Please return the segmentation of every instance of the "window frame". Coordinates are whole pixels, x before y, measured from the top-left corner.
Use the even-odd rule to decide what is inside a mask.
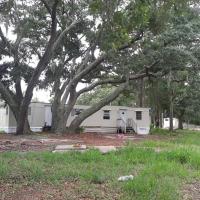
[[[110,110],[103,110],[103,120],[110,120],[111,119],[110,114]]]
[[[136,112],[136,120],[142,120],[142,111],[138,111],[140,110],[134,112]]]

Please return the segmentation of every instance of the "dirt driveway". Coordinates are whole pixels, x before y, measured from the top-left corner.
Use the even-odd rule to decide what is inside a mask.
[[[109,134],[103,133],[104,134],[94,133],[69,134],[67,135],[59,135],[43,133],[34,133],[36,134],[21,136],[17,136],[9,134],[0,134],[0,152],[13,151],[51,151],[55,149],[55,146],[63,144],[84,144],[88,146],[110,146],[110,145],[119,147],[124,145],[127,141],[137,142],[142,141],[147,139],[158,140],[164,139],[162,138],[164,137],[157,136],[147,135],[149,136],[134,135],[130,135],[126,134],[126,135]]]

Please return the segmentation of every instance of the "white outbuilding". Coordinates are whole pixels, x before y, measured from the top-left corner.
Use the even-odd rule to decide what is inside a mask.
[[[170,125],[170,118],[163,118],[163,128],[165,129],[169,129]],[[173,127],[174,129],[178,129],[178,122],[179,122],[177,118],[173,118]]]

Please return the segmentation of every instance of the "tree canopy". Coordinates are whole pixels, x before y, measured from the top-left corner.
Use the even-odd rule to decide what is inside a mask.
[[[199,13],[195,6],[198,1],[180,0],[171,0],[167,1],[161,0],[127,0],[98,0],[48,1],[44,0],[28,1],[3,0],[0,4],[0,18],[1,22],[0,29],[0,95],[11,108],[17,121],[17,134],[26,133],[29,128],[27,117],[28,107],[31,101],[34,88],[37,87],[51,90],[53,99],[52,108],[52,131],[57,132],[66,132],[66,123],[74,105],[86,95],[98,93],[98,87],[105,95],[95,101],[89,100],[92,104],[90,108],[85,110],[71,122],[69,130],[75,131],[86,118],[100,109],[100,108],[118,98],[118,104],[134,105],[138,103],[135,97],[130,103],[127,97],[140,96],[140,106],[142,103],[143,89],[154,92],[155,84],[162,83],[157,88],[156,97],[166,89],[176,91],[177,96],[173,102],[174,108],[178,107],[181,101],[176,100],[179,94],[185,93],[180,85],[171,84],[174,80],[187,77],[194,69],[198,74],[199,58]],[[150,97],[146,98],[146,105],[156,107],[166,103],[156,102],[161,96],[153,98],[153,104]],[[186,84],[190,86],[189,81],[184,79],[182,85]],[[84,84],[83,89],[78,89],[80,84]],[[22,83],[26,86],[23,92]],[[169,88],[169,79],[173,79],[170,83]],[[131,90],[132,95],[128,94]],[[124,96],[120,96],[122,92]]]

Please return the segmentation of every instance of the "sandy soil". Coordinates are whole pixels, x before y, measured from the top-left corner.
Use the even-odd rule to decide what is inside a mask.
[[[96,199],[103,200],[115,200],[119,199],[119,193],[115,190],[114,192],[112,189],[108,188],[106,184],[94,184],[89,186],[88,188],[86,183],[75,181],[77,182],[66,182],[60,185],[48,185],[40,183],[39,183],[32,185],[28,185],[18,184],[14,185],[8,184],[0,184],[0,199],[3,200],[98,200]]]
[[[59,135],[43,133],[28,135],[21,136],[17,136],[9,134],[0,134],[0,152],[11,151],[51,151],[55,149],[55,146],[62,144],[84,144],[88,146],[114,146],[119,147],[124,145],[127,141],[138,142],[151,139],[154,140],[159,140],[166,139],[165,137],[148,135],[149,136],[129,135],[124,135],[110,134],[102,133],[104,134],[93,133],[71,134],[63,135]]]
[[[198,181],[190,183],[184,185],[182,192],[182,199],[185,200],[200,200],[200,182]]]

